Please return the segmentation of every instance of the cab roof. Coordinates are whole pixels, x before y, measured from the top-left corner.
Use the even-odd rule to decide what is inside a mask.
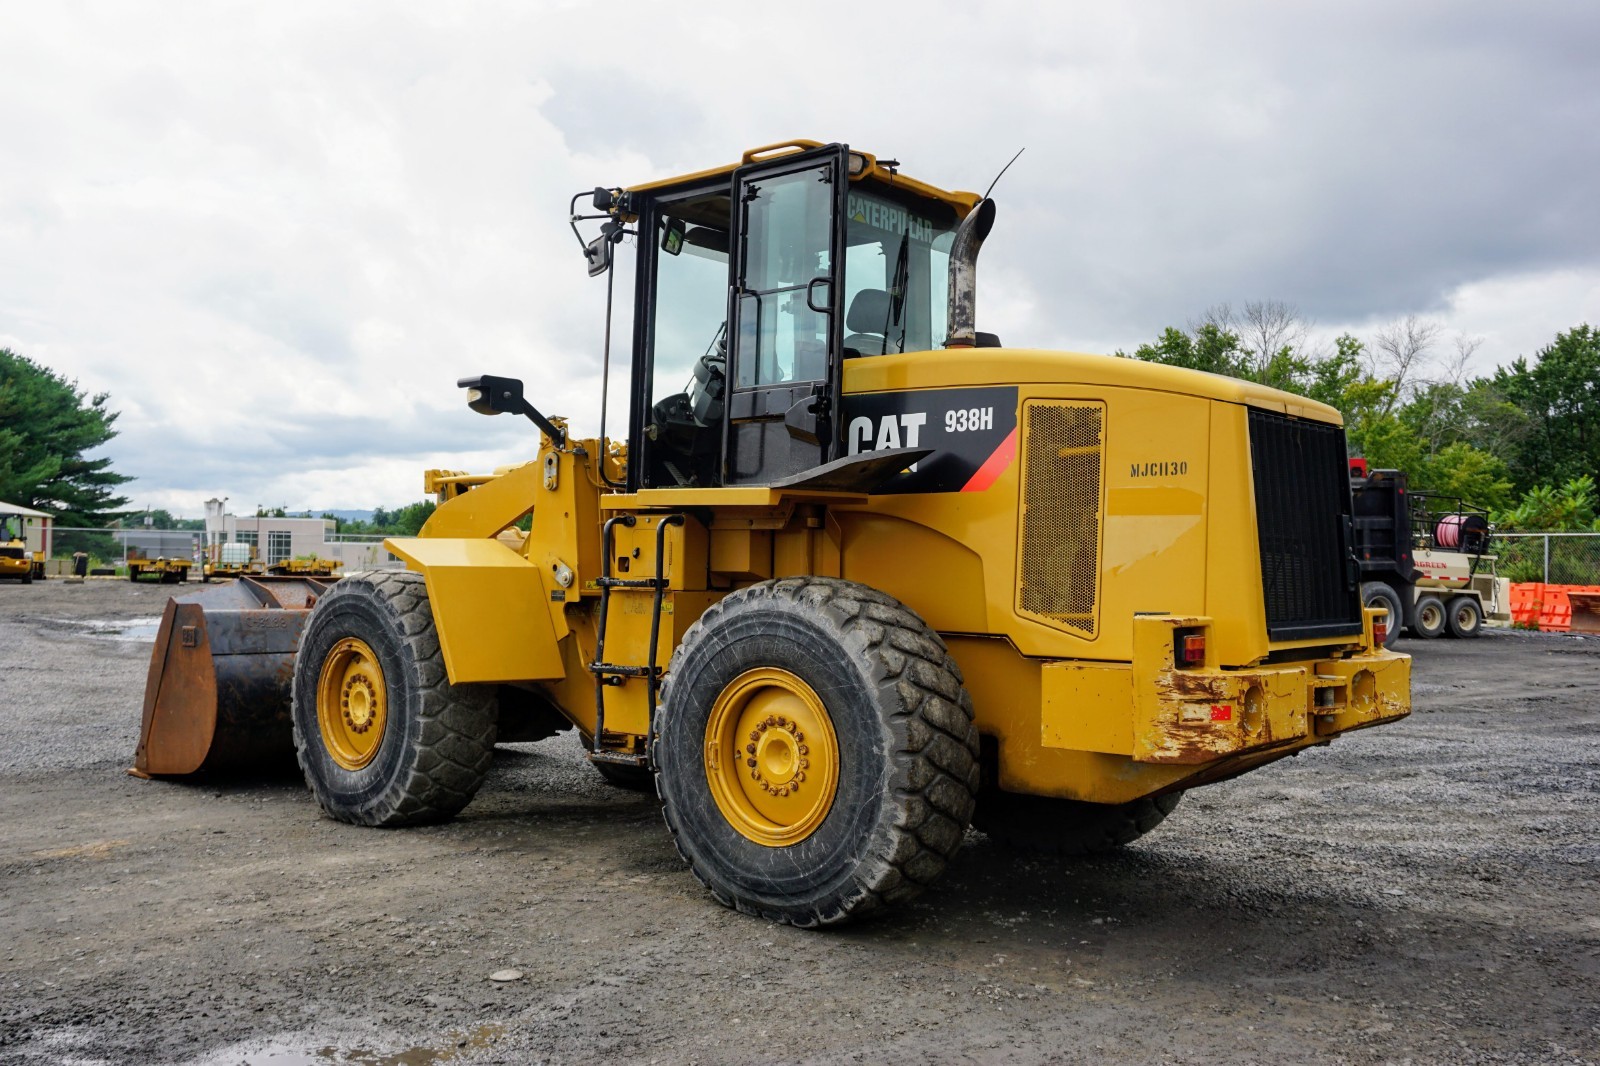
[[[850,181],[854,182],[872,179],[916,195],[940,201],[950,206],[958,218],[964,218],[982,198],[974,192],[946,190],[923,182],[885,166],[880,166],[876,155],[851,149]],[[824,147],[823,142],[809,139],[793,139],[746,150],[739,161],[692,173],[630,186],[624,190],[629,193],[648,192],[729,176],[740,167],[770,161]]]

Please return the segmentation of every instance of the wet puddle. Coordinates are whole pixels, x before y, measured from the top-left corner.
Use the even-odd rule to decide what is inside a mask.
[[[85,631],[88,635],[102,639],[139,642],[153,642],[160,626],[161,617],[115,620],[91,620],[65,621],[58,623],[64,626]]]
[[[248,1051],[236,1050],[206,1062],[230,1066],[338,1066],[343,1063],[361,1066],[432,1066],[457,1060],[462,1053],[487,1049],[505,1032],[503,1025],[485,1025],[467,1033],[450,1034],[444,1047],[414,1046],[397,1051],[377,1052],[361,1048],[343,1048],[328,1046],[309,1051],[281,1044],[260,1046]]]

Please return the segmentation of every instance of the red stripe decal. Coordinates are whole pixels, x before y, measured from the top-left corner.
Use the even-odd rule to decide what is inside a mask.
[[[962,488],[961,492],[979,492],[987,490],[1012,463],[1016,455],[1017,428],[1013,429],[1008,435]]]

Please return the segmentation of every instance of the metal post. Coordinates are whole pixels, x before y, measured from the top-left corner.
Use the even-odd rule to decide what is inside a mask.
[[[1543,536],[1543,582],[1547,584],[1550,582],[1550,537],[1548,533]]]

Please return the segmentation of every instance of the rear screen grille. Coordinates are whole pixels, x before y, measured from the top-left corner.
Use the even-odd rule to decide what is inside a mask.
[[[1346,637],[1361,631],[1361,609],[1348,543],[1350,500],[1344,433],[1339,427],[1253,409],[1249,413],[1253,476],[1268,633],[1270,639],[1287,640]]]
[[[1101,540],[1102,464],[1104,409],[1100,404],[1033,402],[1024,405],[1024,482],[1018,610],[1088,637],[1095,634]]]

